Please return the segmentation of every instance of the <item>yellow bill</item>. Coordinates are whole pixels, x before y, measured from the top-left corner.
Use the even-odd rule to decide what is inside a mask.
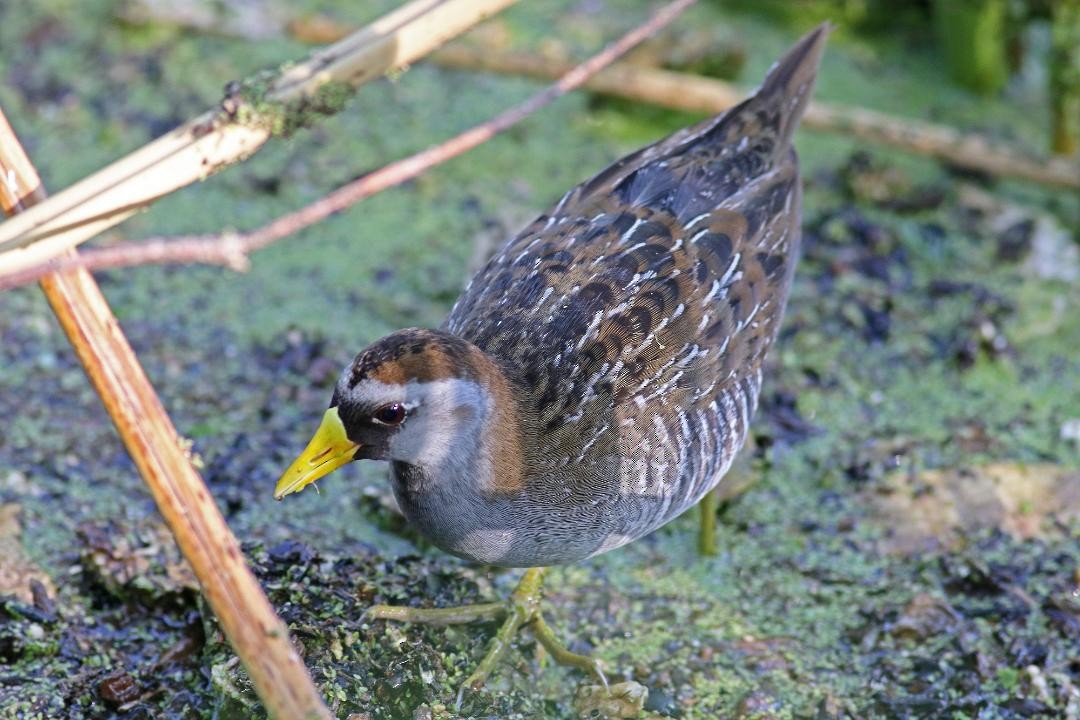
[[[297,492],[354,459],[355,453],[359,446],[348,438],[337,408],[333,407],[327,410],[316,433],[305,449],[278,480],[274,493],[274,498],[280,500],[286,495]]]

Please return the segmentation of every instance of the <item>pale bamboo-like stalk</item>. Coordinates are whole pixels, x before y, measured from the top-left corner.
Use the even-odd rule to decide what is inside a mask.
[[[471,128],[448,140],[364,175],[300,209],[286,214],[253,231],[154,239],[102,248],[92,248],[74,257],[62,257],[11,272],[0,269],[0,290],[32,282],[46,273],[74,266],[95,270],[161,263],[196,263],[221,265],[241,272],[249,267],[249,254],[345,209],[372,195],[416,177],[437,165],[478,146],[522,120],[562,95],[580,86],[631,48],[669,23],[696,0],[674,0],[655,13],[650,19],[630,31],[595,55],[571,69],[552,84],[521,103]]]
[[[213,109],[0,225],[0,267],[13,270],[45,262],[131,216],[169,193],[206,177],[251,155],[271,137],[271,129],[257,122],[238,122],[222,109]],[[347,83],[355,87],[386,72],[410,64],[453,37],[511,4],[516,0],[415,0],[337,43],[312,54],[307,60],[290,67],[269,83],[264,101],[288,113],[290,104],[315,96],[330,83]]]
[[[902,118],[864,109],[811,101],[801,124],[806,128],[836,133],[938,159],[962,167],[1000,176],[1017,178],[1056,187],[1080,189],[1080,161],[1076,158],[1049,158],[1036,156],[976,134],[962,132],[954,128],[910,118]],[[746,93],[735,86],[716,79],[623,63],[619,63],[592,77],[584,86],[596,92],[681,110],[716,114],[744,99]],[[434,53],[431,60],[448,67],[525,76],[541,79],[559,77],[571,63],[532,54],[508,52],[486,47],[472,47],[457,43]]]
[[[205,597],[249,674],[258,693],[273,718],[331,718],[290,639],[286,627],[277,616],[244,559],[237,543],[199,474],[189,460],[178,435],[93,277],[83,268],[54,273],[42,279],[41,286],[51,306],[182,551],[198,579]],[[16,215],[46,198],[39,176],[0,109],[0,204],[6,214]]]
[[[1013,177],[1046,185],[1073,189],[1080,188],[1080,157],[1043,157],[1003,143],[947,126],[851,107],[812,101],[802,124],[811,129],[848,135],[869,142],[891,146],[907,152],[931,157],[962,167],[1003,177]],[[591,79],[585,87],[596,92],[687,111],[714,114],[731,107],[747,95],[741,88],[715,79],[622,62]],[[570,62],[483,45],[451,45],[433,54],[432,60],[449,67],[547,79],[563,75]],[[332,42],[348,34],[352,28],[325,16],[296,18],[280,29],[306,41]],[[206,31],[221,30],[204,17],[196,17],[183,9],[154,4],[129,15],[136,23],[152,20],[177,23]]]

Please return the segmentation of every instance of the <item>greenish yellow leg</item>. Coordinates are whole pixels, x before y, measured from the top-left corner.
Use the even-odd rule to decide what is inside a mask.
[[[698,546],[700,554],[706,556],[716,555],[716,521],[720,498],[719,486],[709,491],[699,502],[701,517]]]
[[[598,660],[587,656],[571,652],[557,638],[542,616],[538,614],[534,619],[531,627],[536,638],[558,664],[576,668],[596,678],[607,689],[608,683]]]
[[[530,568],[523,576],[510,598],[508,611],[509,615],[490,642],[485,656],[463,684],[462,689],[475,690],[481,688],[511,645],[513,638],[523,625],[530,621],[538,612],[543,577],[547,568]]]
[[[489,603],[442,609],[418,609],[384,605],[373,606],[366,611],[365,618],[372,620],[379,619],[440,625],[461,624],[482,620],[487,621],[506,618],[490,643],[487,652],[474,671],[465,681],[458,696],[459,706],[465,689],[475,690],[482,687],[510,646],[515,635],[525,626],[530,627],[537,640],[550,654],[557,663],[579,669],[592,675],[607,688],[607,681],[597,660],[571,652],[557,639],[540,612],[543,579],[548,569],[541,567],[527,570],[507,603]]]

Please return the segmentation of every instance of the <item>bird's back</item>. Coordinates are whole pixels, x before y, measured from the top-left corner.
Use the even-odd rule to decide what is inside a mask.
[[[472,279],[444,326],[496,358],[522,391],[530,507],[546,506],[548,516],[566,524],[587,555],[615,547],[657,527],[694,503],[721,478],[745,439],[760,388],[763,358],[775,337],[784,310],[799,245],[800,192],[797,159],[790,140],[810,96],[826,33],[824,26],[804,37],[771,71],[758,93],[728,112],[678,132],[619,161],[576,188],[508,244]],[[562,530],[547,528],[553,548],[568,541]],[[520,522],[544,523],[533,516]]]

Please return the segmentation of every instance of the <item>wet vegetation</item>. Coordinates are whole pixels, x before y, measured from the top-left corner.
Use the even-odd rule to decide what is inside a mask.
[[[363,610],[375,602],[427,607],[495,600],[509,593],[519,573],[467,565],[428,546],[395,514],[382,467],[359,463],[284,505],[270,500],[274,480],[316,427],[338,371],[362,345],[397,326],[437,326],[477,261],[570,186],[604,163],[693,119],[689,116],[576,95],[531,118],[510,134],[261,253],[247,275],[207,268],[145,268],[100,274],[102,285],[270,597],[288,625],[328,704],[342,718],[571,718],[580,716],[706,718],[1080,718],[1080,244],[1080,208],[1074,196],[966,174],[825,135],[799,136],[806,186],[804,256],[739,481],[750,488],[721,507],[716,557],[698,556],[694,513],[625,548],[551,574],[548,616],[574,651],[598,655],[616,681],[638,683],[649,690],[640,713],[628,703],[599,707],[582,678],[541,659],[526,634],[487,689],[454,704],[457,688],[481,655],[493,627],[430,628],[364,621]],[[42,298],[33,288],[0,294],[0,718],[259,718],[258,703]],[[256,42],[169,27],[118,23],[119,2],[0,4],[0,101],[52,189],[61,187],[222,99],[224,82],[303,54],[305,48],[283,36]],[[533,83],[422,67],[364,89],[345,111],[268,148],[248,163],[169,198],[112,233],[125,238],[252,226],[387,161],[443,138],[530,93]],[[825,61],[820,97],[945,122],[1043,149],[1050,109],[1022,79],[994,98],[979,98],[942,81],[937,59],[918,33],[864,36],[842,28]],[[512,9],[499,27],[517,43],[536,46],[557,35],[574,54],[595,48],[627,22],[607,4],[540,2]],[[687,24],[728,27],[745,61],[738,80],[752,84],[805,23],[721,9],[717,3],[696,8]],[[294,12],[320,10],[353,24],[377,15],[377,6],[312,1]]]

